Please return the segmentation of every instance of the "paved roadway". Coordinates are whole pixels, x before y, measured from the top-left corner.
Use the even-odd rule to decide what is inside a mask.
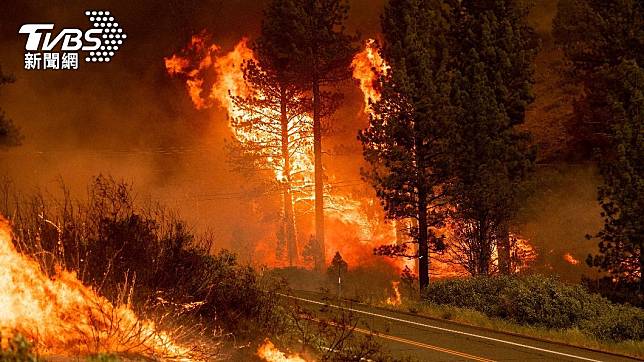
[[[368,306],[364,304],[326,300],[322,294],[310,292],[298,291],[287,297],[296,300],[301,306],[313,311],[318,311],[325,305],[332,308],[349,310],[359,319],[360,323],[356,331],[362,333],[370,333],[368,329],[377,332],[378,340],[396,356],[409,356],[420,361],[634,361],[638,360],[566,345],[472,327],[452,322],[440,320]]]

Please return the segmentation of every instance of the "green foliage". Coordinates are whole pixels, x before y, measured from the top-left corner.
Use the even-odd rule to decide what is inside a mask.
[[[644,281],[639,275],[644,268],[644,257],[642,250],[644,243],[644,177],[644,70],[633,62],[624,62],[615,69],[602,75],[606,102],[611,106],[611,120],[606,149],[599,159],[600,172],[605,182],[599,187],[598,200],[603,211],[604,227],[596,236],[600,239],[599,250],[600,254],[588,259],[589,264],[609,272],[615,276],[625,280],[640,281],[640,293],[644,292],[641,288]]]
[[[382,55],[391,68],[381,79],[381,99],[373,105],[375,115],[371,117],[369,127],[358,134],[363,146],[363,155],[371,168],[363,171],[363,176],[371,182],[382,204],[389,219],[414,219],[419,222],[411,231],[414,242],[418,244],[418,253],[412,253],[406,244],[383,246],[375,251],[379,255],[419,257],[419,285],[422,290],[428,285],[429,248],[442,247],[442,240],[434,233],[433,228],[442,226],[444,211],[439,207],[445,202],[444,193],[447,176],[446,171],[448,141],[453,131],[453,110],[450,106],[449,96],[451,92],[450,51],[447,36],[450,30],[451,10],[439,1],[390,1],[385,8],[382,20],[382,29],[384,40]]]
[[[509,245],[500,245],[503,241],[508,242],[507,225],[514,216],[526,195],[526,180],[533,166],[536,154],[529,144],[529,134],[515,128],[524,122],[526,106],[534,99],[531,91],[533,68],[532,64],[537,46],[534,32],[525,22],[526,11],[511,0],[490,1],[464,1],[460,3],[458,24],[452,41],[460,56],[454,59],[456,75],[452,101],[457,114],[457,134],[453,139],[451,150],[453,155],[450,172],[453,177],[450,187],[450,202],[454,208],[451,216],[458,224],[458,239],[457,250],[452,254],[458,256],[469,255],[465,260],[457,257],[455,261],[464,265],[471,274],[489,274],[492,270],[492,254],[495,242],[499,244],[499,259],[504,258],[505,272],[509,271]]]
[[[606,66],[616,66],[625,60],[632,60],[642,65],[644,61],[644,4],[638,0],[560,0],[558,4],[558,11],[553,23],[553,34],[558,44],[562,47],[567,58],[572,64],[572,72],[582,81],[591,80],[586,77]]]
[[[585,91],[580,94],[574,105],[574,116],[568,127],[570,134],[575,135],[573,146],[581,158],[590,158],[597,147],[603,149],[606,145],[605,135],[609,132],[613,120],[611,106],[604,96],[604,82],[602,78],[606,72],[619,66],[622,62],[629,61],[642,66],[644,62],[644,4],[638,0],[561,0],[558,5],[558,12],[553,23],[553,33],[557,43],[561,46],[570,65],[570,81],[582,84]]]
[[[609,308],[603,309],[591,320],[586,320],[581,322],[579,327],[585,333],[591,335],[600,340],[619,341],[633,340],[638,341],[644,339],[644,314],[641,309],[634,308],[629,306],[619,305],[611,305]]]
[[[504,319],[518,324],[557,329],[579,328],[582,332],[602,340],[620,341],[644,339],[644,310],[632,307],[613,304],[596,294],[591,294],[582,286],[562,283],[555,279],[536,275],[522,277],[512,276],[476,277],[464,279],[454,279],[435,282],[428,290],[424,297],[428,302],[476,310],[490,317]]]
[[[346,33],[345,23],[348,17],[349,3],[345,0],[306,0],[302,1],[282,0],[272,0],[267,7],[262,29],[262,33],[267,40],[267,45],[280,67],[291,72],[297,83],[309,85],[312,83],[327,84],[347,79],[351,76],[349,67],[356,50],[354,43],[358,37]]]
[[[6,349],[3,349],[0,345],[0,361],[13,362],[35,362],[39,360],[34,355],[32,351],[34,346],[28,341],[20,334],[16,334],[8,341],[8,345]]]
[[[604,184],[598,188],[598,198],[604,220],[604,228],[595,236],[600,239],[599,254],[588,258],[587,263],[608,272],[620,282],[639,282],[639,294],[644,293],[644,279],[640,276],[644,267],[644,255],[641,251],[644,241],[644,225],[642,218],[644,211],[644,133],[642,126],[644,119],[644,69],[644,3],[636,0],[564,0],[559,3],[559,11],[554,23],[554,34],[571,64],[573,78],[584,85],[584,93],[575,108],[575,131],[582,135],[580,141],[586,149],[595,149]]]
[[[614,280],[614,278],[610,276],[605,276],[597,278],[591,278],[586,276],[582,276],[581,284],[591,292],[599,294],[613,302],[623,304],[628,304],[642,308],[644,305],[644,295],[638,292],[640,286],[631,280],[623,279]]]

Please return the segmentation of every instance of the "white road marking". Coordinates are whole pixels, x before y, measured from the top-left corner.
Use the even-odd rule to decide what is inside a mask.
[[[335,305],[293,296],[280,293],[277,294],[290,298],[315,304],[333,307],[338,309],[342,309],[390,320],[442,331],[457,334],[483,339],[506,344],[539,351],[586,361],[601,362],[601,360],[598,360],[542,348],[519,343],[471,333],[425,324],[404,319],[374,313],[352,308],[339,306]]]

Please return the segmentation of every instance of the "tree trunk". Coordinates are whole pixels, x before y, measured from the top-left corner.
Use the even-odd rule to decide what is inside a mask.
[[[287,243],[287,249],[289,266],[297,265],[298,257],[297,242],[295,226],[293,207],[292,194],[290,188],[290,183],[284,183],[283,198],[284,217],[285,235]]]
[[[478,247],[478,275],[489,275],[489,268],[490,260],[491,256],[489,252],[490,251],[491,243],[487,230],[487,224],[485,219],[478,221],[478,241],[477,239]]]
[[[639,248],[639,254],[640,252],[639,259],[639,270],[640,274],[639,285],[639,291],[640,295],[644,294],[644,253],[642,249],[642,243],[639,243],[640,247]]]
[[[315,260],[315,268],[319,271],[323,270],[326,264],[325,259],[324,216],[324,184],[322,160],[322,138],[320,114],[320,94],[319,81],[315,78],[312,83],[313,103],[313,125],[314,147],[315,197],[315,222],[316,240],[318,244],[320,254]]]
[[[283,200],[284,228],[287,245],[287,251],[289,266],[293,266],[297,263],[298,259],[297,240],[296,235],[293,204],[291,182],[291,171],[289,145],[288,120],[286,102],[288,101],[283,87],[282,86],[280,103],[281,107],[280,111],[281,133],[281,151],[283,162]]]
[[[506,222],[502,222],[498,229],[497,241],[497,251],[499,271],[502,274],[508,275],[511,274],[511,263],[510,242],[508,226]]]
[[[429,286],[430,281],[429,274],[429,258],[428,235],[427,207],[426,202],[427,195],[423,187],[420,186],[418,196],[419,196],[418,205],[418,253],[419,257],[418,261],[419,267],[419,284],[421,295],[425,289]]]

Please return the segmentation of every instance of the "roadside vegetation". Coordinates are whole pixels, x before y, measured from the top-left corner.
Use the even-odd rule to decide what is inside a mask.
[[[403,296],[401,305],[394,306],[383,303],[378,304],[387,308],[494,330],[503,332],[514,333],[537,338],[641,358],[644,357],[644,313],[642,309],[625,304],[616,304],[597,294],[591,293],[582,285],[564,283],[554,278],[538,275],[516,276],[504,276],[500,275],[435,281],[419,301],[417,292],[410,294],[408,290],[401,289]]]
[[[217,241],[209,235],[195,235],[188,226],[169,210],[158,204],[139,202],[132,185],[99,175],[92,180],[85,198],[72,198],[69,190],[64,187],[60,197],[44,193],[21,195],[14,190],[10,183],[5,184],[0,195],[2,214],[7,216],[12,224],[14,243],[21,253],[31,256],[47,274],[54,277],[59,270],[74,271],[80,280],[115,305],[128,305],[142,318],[154,321],[161,330],[169,332],[175,342],[202,346],[210,358],[244,360],[256,358],[257,347],[269,337],[277,346],[322,360],[346,360],[349,355],[385,361],[388,357],[371,337],[353,333],[356,323],[352,316],[329,314],[327,318],[316,319],[291,301],[282,298],[277,294],[288,290],[280,278],[259,275],[252,266],[240,264],[234,254],[226,250],[215,250]],[[39,342],[23,336],[10,334],[11,338],[0,345],[1,360],[36,360]],[[88,348],[90,360],[117,360],[124,356],[109,350]],[[88,337],[97,348],[101,343]]]

